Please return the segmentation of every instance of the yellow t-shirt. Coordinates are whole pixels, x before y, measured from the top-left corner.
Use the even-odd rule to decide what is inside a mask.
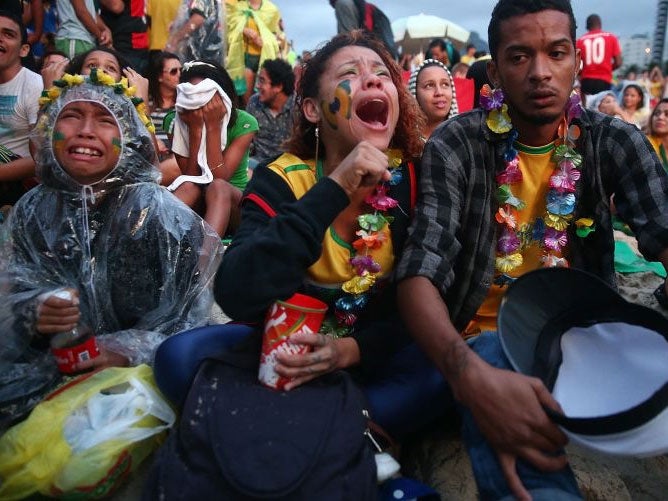
[[[356,276],[349,260],[356,252],[352,245],[338,236],[331,225],[325,234],[322,246],[322,253],[319,259],[308,268],[306,282],[321,289],[328,289],[338,294],[343,283]],[[286,153],[267,166],[273,171],[279,175],[291,189],[297,199],[301,198],[308,190],[312,188],[321,176],[313,160],[303,161],[294,155]],[[390,228],[387,224],[381,231],[386,232],[387,238],[379,248],[370,250],[368,255],[372,257],[381,267],[383,277],[388,276],[394,265],[394,255]]]
[[[657,155],[661,161],[664,168],[664,170],[668,171],[668,157],[662,142],[661,138],[652,135],[648,135],[648,138],[654,149]]]
[[[537,218],[544,218],[546,211],[546,198],[549,187],[549,179],[555,169],[555,164],[551,159],[554,148],[554,143],[541,147],[531,147],[518,143],[514,143],[519,153],[519,167],[522,174],[522,182],[511,185],[512,193],[526,203],[526,208],[517,212],[518,233],[520,238],[520,251],[523,257],[523,264],[507,275],[516,278],[529,271],[539,268],[541,264],[540,259],[543,253],[543,247],[542,242],[536,240],[533,235],[534,225]],[[465,330],[464,335],[468,337],[479,333],[483,331],[496,330],[496,322],[499,307],[507,286],[492,284],[485,299],[472,320]]]
[[[245,52],[250,55],[259,56],[261,53],[261,47],[251,42],[249,38],[244,37],[245,43]],[[247,21],[246,28],[252,29],[255,33],[259,33],[259,29],[255,20],[253,16],[249,16]]]
[[[179,0],[150,0],[147,4],[147,12],[151,19],[151,24],[149,32],[149,50],[164,50],[166,44],[169,36],[169,27],[176,17],[181,1]]]

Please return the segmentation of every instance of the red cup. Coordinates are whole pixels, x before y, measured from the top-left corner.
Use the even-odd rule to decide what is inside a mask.
[[[279,375],[275,372],[276,358],[277,353],[302,354],[308,353],[310,346],[292,343],[287,339],[292,335],[298,333],[311,333],[315,335],[319,330],[328,308],[327,304],[313,297],[297,293],[285,301],[276,301],[270,308],[266,316],[258,377],[262,384],[275,389],[283,389],[290,379]]]

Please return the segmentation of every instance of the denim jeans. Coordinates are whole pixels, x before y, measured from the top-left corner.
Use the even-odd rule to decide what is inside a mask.
[[[449,409],[456,409],[462,420],[462,437],[470,457],[473,471],[481,500],[513,499],[495,453],[479,430],[469,410],[456,402],[449,387],[438,371],[414,343],[398,353],[389,365],[371,382],[363,387],[369,401],[372,417],[392,435],[400,437],[417,430],[424,425],[437,420]],[[531,493],[534,500],[572,500],[581,498],[572,470],[568,466],[557,472],[547,473],[536,469],[525,461],[517,460],[517,471],[524,486]],[[469,341],[469,346],[483,359],[492,366],[502,369],[512,369],[503,351],[496,332],[485,332]]]

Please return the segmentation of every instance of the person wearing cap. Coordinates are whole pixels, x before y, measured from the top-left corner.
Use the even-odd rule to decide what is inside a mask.
[[[581,496],[562,449],[568,439],[543,408],[559,412],[561,407],[539,380],[514,372],[503,353],[496,330],[497,313],[508,284],[527,272],[541,267],[568,266],[589,271],[611,285],[615,283],[612,218],[609,201],[614,192],[617,212],[633,229],[644,257],[668,265],[668,179],[645,136],[632,125],[580,107],[578,95],[571,94],[581,61],[575,42],[576,23],[569,0],[499,0],[494,8],[488,30],[491,59],[488,70],[494,88],[482,87],[479,109],[452,118],[434,132],[426,144],[422,159],[419,201],[406,246],[396,272],[400,310],[411,333],[448,383],[432,400],[454,398],[462,419],[465,438],[481,499],[519,498],[574,499]]]
[[[436,127],[449,118],[458,114],[458,105],[452,75],[448,69],[442,62],[432,59],[427,59],[412,72],[408,85],[410,93],[415,97],[426,118],[424,126],[420,132],[422,138],[425,142]]]

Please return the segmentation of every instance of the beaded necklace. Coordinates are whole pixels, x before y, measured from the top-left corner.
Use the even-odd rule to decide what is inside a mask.
[[[562,252],[568,243],[567,230],[573,220],[576,203],[576,187],[581,175],[582,155],[575,150],[576,142],[580,135],[580,128],[571,122],[582,114],[579,96],[574,94],[569,98],[563,122],[559,125],[558,138],[552,157],[556,166],[549,179],[549,187],[546,198],[546,211],[544,217],[535,221],[532,233],[533,239],[541,243],[543,250],[541,262],[544,267],[567,267],[568,263]],[[508,274],[523,264],[523,258],[517,220],[519,211],[525,208],[526,203],[513,194],[513,186],[522,182],[522,173],[519,167],[519,151],[514,147],[519,133],[513,128],[502,89],[492,89],[486,84],[480,91],[480,105],[488,112],[486,123],[491,131],[498,134],[508,134],[504,158],[505,168],[497,174],[497,198],[499,206],[494,218],[501,226],[497,243],[497,253],[495,261],[496,276],[495,283],[500,286],[513,280]],[[585,237],[594,230],[594,221],[589,218],[581,218],[575,221],[577,236]]]

